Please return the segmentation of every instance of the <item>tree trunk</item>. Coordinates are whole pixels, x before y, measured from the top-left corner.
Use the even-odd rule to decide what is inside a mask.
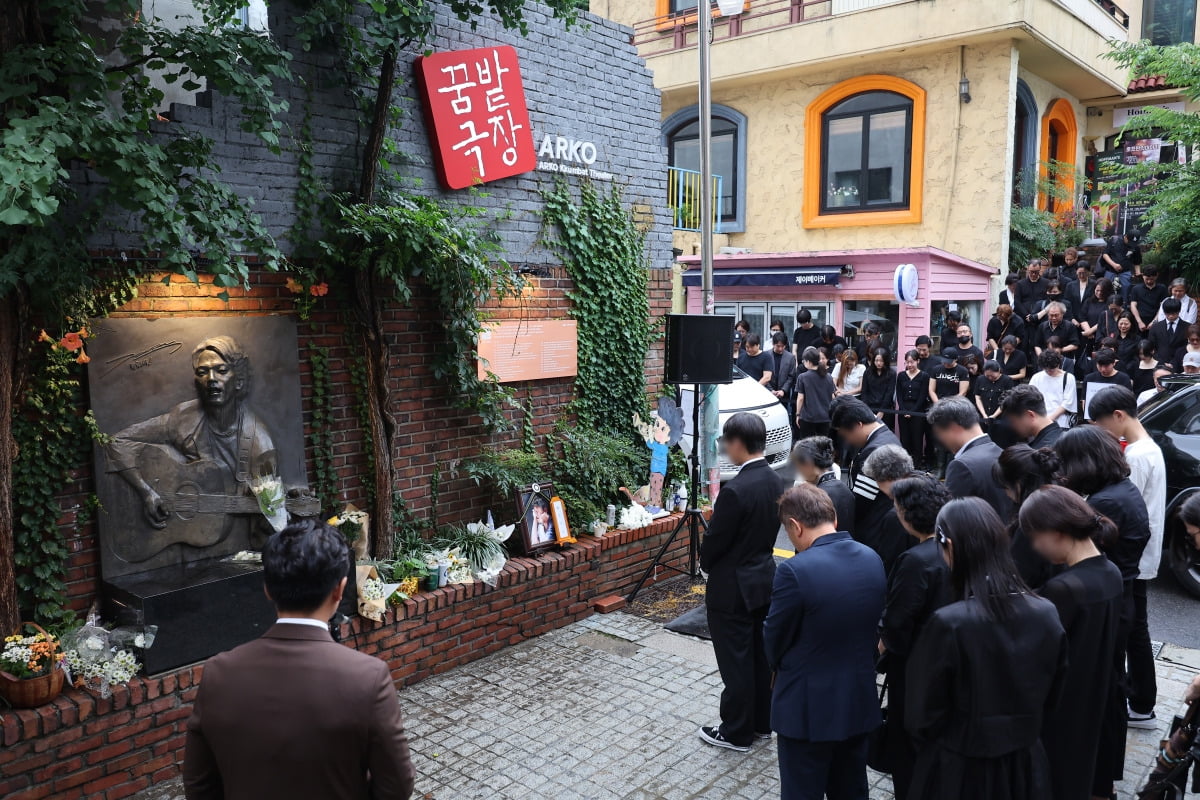
[[[16,451],[12,433],[12,422],[16,397],[15,377],[17,366],[17,354],[21,314],[19,308],[20,298],[18,292],[10,292],[6,298],[0,299],[0,635],[7,635],[16,630],[20,618],[17,602],[14,551],[14,517],[12,499],[13,470]]]
[[[375,512],[372,516],[371,549],[375,558],[383,559],[391,557],[394,531],[392,508],[392,498],[395,488],[394,442],[396,425],[391,410],[391,393],[389,387],[390,353],[382,324],[383,309],[373,269],[367,266],[355,275],[355,286],[359,332],[365,353],[367,394],[374,468]],[[398,49],[394,43],[386,49],[383,57],[370,128],[364,150],[358,194],[358,201],[365,204],[373,202],[377,178],[379,157],[386,130],[395,78]]]

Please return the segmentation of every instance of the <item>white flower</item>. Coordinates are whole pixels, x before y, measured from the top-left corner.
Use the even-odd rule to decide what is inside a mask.
[[[644,527],[652,524],[654,520],[652,516],[642,505],[634,504],[624,508],[620,512],[618,528],[626,530],[630,530]]]
[[[368,578],[363,583],[360,593],[362,599],[369,601],[384,599],[384,584],[382,580],[372,578]]]
[[[103,649],[104,643],[102,639],[98,636],[89,636],[83,643],[85,649],[92,651],[99,651]]]

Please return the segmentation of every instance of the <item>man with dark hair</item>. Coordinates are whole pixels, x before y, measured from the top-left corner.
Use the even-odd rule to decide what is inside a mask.
[[[1139,331],[1144,335],[1152,324],[1163,302],[1170,294],[1168,287],[1158,283],[1158,268],[1153,265],[1145,265],[1142,270],[1143,283],[1132,285],[1129,291],[1129,308],[1135,319]]]
[[[863,328],[864,336],[855,344],[855,351],[860,363],[866,365],[870,369],[873,354],[876,348],[884,347],[881,337],[881,327],[876,321],[870,321]]]
[[[1036,316],[1039,303],[1044,300],[1049,281],[1042,278],[1043,266],[1040,259],[1032,259],[1026,267],[1026,276],[1018,282],[1015,288],[1015,296],[1014,311],[1030,327],[1036,326],[1039,321]]]
[[[956,346],[957,354],[960,361],[964,360],[968,356],[975,356],[981,364],[984,360],[983,351],[973,343],[973,333],[969,324],[964,323],[959,325],[956,331]]]
[[[798,360],[808,346],[818,346],[821,339],[820,327],[814,324],[811,312],[806,309],[802,309],[796,313],[797,326],[794,330],[792,338],[792,353]]]
[[[743,351],[738,360],[738,367],[751,378],[764,386],[768,385],[772,378],[771,365],[771,357],[762,351],[760,336],[754,332],[746,335],[743,344]]]
[[[765,461],[766,428],[761,416],[740,411],[724,423],[721,444],[725,455],[740,471],[723,487],[718,497],[700,550],[701,566],[708,575],[706,598],[708,621],[719,671],[725,686],[720,703],[721,725],[701,727],[698,735],[706,744],[746,753],[755,738],[769,738],[771,728],[770,709],[771,673],[763,648],[763,625],[770,603],[775,570],[774,545],[779,531],[778,502],[784,483]]]
[[[1044,398],[1040,390],[1027,384],[1021,384],[1014,387],[1003,400],[1001,404],[1001,413],[1018,438],[1028,441],[1030,447],[1036,450],[1045,447],[1052,447],[1062,433],[1064,429],[1048,417]]]
[[[866,766],[868,733],[880,725],[880,714],[875,695],[874,649],[877,624],[884,606],[885,572],[878,556],[836,527],[834,507],[827,494],[807,483],[788,490],[779,503],[779,516],[797,554],[781,564],[775,578],[765,636],[768,662],[775,673],[771,720],[776,733],[782,797],[786,800],[867,800],[868,790]]]
[[[1002,305],[1007,305],[1011,307],[1015,310],[1016,304],[1016,289],[1021,280],[1017,273],[1009,273],[1005,279],[1005,288],[999,294],[997,306]]]
[[[259,639],[208,659],[189,722],[183,773],[187,800],[283,797],[310,800],[369,797],[384,800],[407,800],[413,792],[414,774],[398,699],[387,663],[334,642],[326,625],[342,598],[352,557],[342,534],[324,522],[305,519],[270,537],[262,551],[265,590],[278,611],[278,621]]]
[[[940,444],[954,456],[947,466],[945,485],[956,498],[975,496],[984,499],[994,509],[1001,520],[1008,520],[1012,513],[1012,503],[1001,486],[994,480],[992,470],[1002,451],[982,430],[977,409],[965,398],[954,397],[940,400],[929,410],[927,419]]]
[[[933,373],[940,364],[939,360],[931,354],[932,340],[929,336],[922,335],[917,337],[914,347],[918,355],[918,365],[919,369],[927,374],[932,375]]]
[[[772,337],[772,351],[769,355],[771,377],[766,386],[783,405],[789,409],[789,417],[794,416],[791,412],[791,397],[797,372],[797,363],[796,358],[788,349],[788,340],[786,334],[776,333]]]
[[[1108,386],[1118,386],[1130,390],[1132,395],[1132,383],[1130,377],[1116,368],[1116,355],[1114,351],[1105,347],[1096,352],[1092,360],[1096,370],[1088,374],[1084,379],[1085,418],[1093,419],[1090,406],[1093,398],[1098,392],[1102,392]]]
[[[853,533],[857,540],[871,547],[888,564],[909,544],[889,535],[890,530],[883,522],[891,507],[890,499],[881,491],[876,481],[867,475],[863,468],[868,457],[877,449],[885,445],[901,445],[894,433],[879,421],[869,407],[856,398],[843,397],[835,401],[832,413],[832,424],[844,441],[854,449],[850,470],[851,489],[855,496],[855,529]]]
[[[1187,341],[1187,326],[1179,319],[1182,306],[1179,300],[1169,297],[1162,302],[1161,307],[1165,318],[1150,325],[1146,337],[1154,346],[1160,361],[1168,363],[1175,371],[1180,371],[1182,366],[1182,357],[1186,353]]]
[[[1157,697],[1157,688],[1154,659],[1148,627],[1147,591],[1149,581],[1156,579],[1162,554],[1165,519],[1167,478],[1164,458],[1161,449],[1141,424],[1137,416],[1137,403],[1133,392],[1125,387],[1113,386],[1101,390],[1090,403],[1092,420],[1119,441],[1123,438],[1127,444],[1123,453],[1130,469],[1130,480],[1139,491],[1145,501],[1150,529],[1150,536],[1139,562],[1139,575],[1132,585],[1133,611],[1131,627],[1126,645],[1129,686],[1128,727],[1151,730],[1158,729],[1154,709]]]
[[[1139,234],[1135,229],[1122,234],[1110,237],[1101,258],[1105,271],[1105,277],[1112,280],[1116,294],[1122,305],[1126,304],[1131,278],[1136,266],[1141,263],[1141,251],[1138,244]]]

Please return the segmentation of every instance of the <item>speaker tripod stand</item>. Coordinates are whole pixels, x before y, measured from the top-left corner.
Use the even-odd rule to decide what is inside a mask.
[[[700,493],[700,466],[698,454],[699,438],[699,410],[700,406],[699,385],[693,390],[692,445],[689,494],[689,502],[687,510],[626,599],[627,603],[632,603],[659,566],[689,576],[694,580],[700,577],[699,558],[701,539],[701,531],[707,531],[708,525],[698,504]],[[689,543],[688,566],[686,570],[662,562],[663,558],[684,528],[688,529]]]

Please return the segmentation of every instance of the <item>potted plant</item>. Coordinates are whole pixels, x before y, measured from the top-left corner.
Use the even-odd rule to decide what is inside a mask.
[[[0,696],[13,708],[31,708],[49,703],[60,694],[65,679],[62,664],[64,656],[59,640],[34,623],[24,623],[17,633],[5,638],[3,649],[0,653]],[[23,636],[21,632],[24,628],[34,629],[35,633],[30,636]]]

